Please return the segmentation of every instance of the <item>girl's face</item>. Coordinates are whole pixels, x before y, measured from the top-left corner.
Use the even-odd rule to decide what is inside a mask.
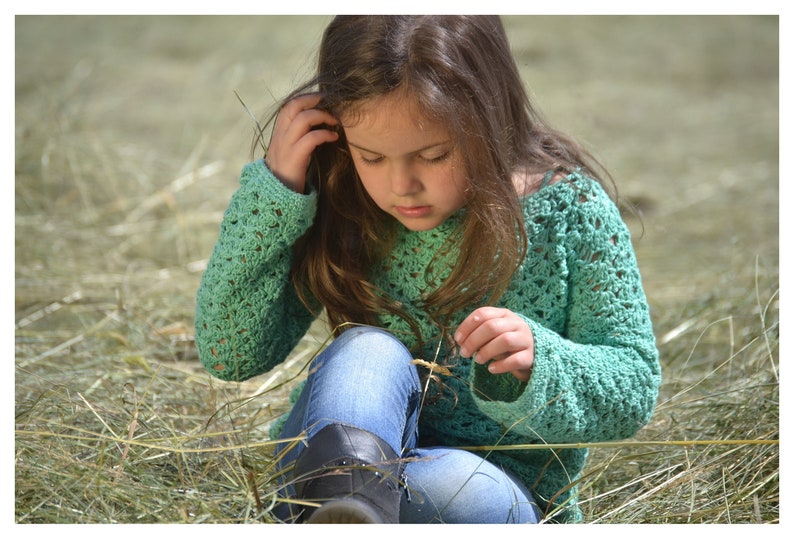
[[[355,167],[364,188],[379,208],[393,217],[411,231],[432,230],[465,205],[465,169],[460,150],[453,142],[447,129],[442,125],[426,120],[416,113],[416,107],[407,99],[401,96],[390,95],[364,103],[354,115],[342,116],[341,120]]]

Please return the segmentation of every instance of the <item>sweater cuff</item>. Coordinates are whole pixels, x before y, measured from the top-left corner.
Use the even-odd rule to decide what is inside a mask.
[[[552,332],[530,319],[520,314],[533,332],[535,358],[531,375],[529,381],[523,383],[510,373],[498,375],[491,374],[484,365],[475,365],[473,369],[472,382],[474,401],[482,412],[493,419],[502,422],[511,417],[515,418],[534,414],[546,405],[545,396],[550,374],[549,363],[552,347],[548,338]],[[499,395],[498,399],[488,396]]]
[[[242,188],[255,192],[261,206],[267,204],[292,217],[297,221],[299,228],[307,229],[313,221],[316,212],[317,200],[317,193],[312,190],[307,194],[297,193],[289,188],[275,176],[265,163],[263,158],[245,165],[240,176],[240,183]]]

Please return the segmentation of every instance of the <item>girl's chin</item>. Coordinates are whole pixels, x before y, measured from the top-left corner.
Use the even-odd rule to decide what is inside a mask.
[[[394,217],[406,228],[415,232],[431,230],[439,226],[444,221],[437,218],[411,219],[400,217]]]

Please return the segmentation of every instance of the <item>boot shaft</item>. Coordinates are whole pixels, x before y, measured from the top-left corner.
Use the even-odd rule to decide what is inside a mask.
[[[352,513],[377,515],[375,522],[394,523],[399,522],[399,508],[402,491],[400,483],[404,464],[397,453],[381,438],[364,430],[340,424],[331,424],[322,429],[308,441],[307,447],[301,453],[295,462],[295,485],[298,498],[323,504],[336,499],[321,511],[326,520],[332,512],[338,516],[348,511]],[[303,521],[311,519],[315,507],[307,507],[302,516]],[[349,502],[340,503],[341,499]]]

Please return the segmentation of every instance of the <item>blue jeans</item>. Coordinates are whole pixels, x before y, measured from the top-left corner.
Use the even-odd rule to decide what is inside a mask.
[[[380,437],[405,459],[406,488],[401,500],[400,523],[534,523],[539,521],[539,512],[528,489],[510,474],[471,452],[445,447],[418,448],[418,418],[422,389],[416,367],[411,362],[412,356],[404,345],[388,332],[373,327],[353,327],[335,339],[312,363],[305,388],[286,421],[282,434],[284,438],[305,435],[310,438],[327,424],[340,423],[366,430]],[[304,444],[297,444],[279,460],[280,469],[290,465],[302,450]],[[287,494],[292,496],[291,485],[286,484]],[[278,447],[279,452],[287,447],[285,442]]]

